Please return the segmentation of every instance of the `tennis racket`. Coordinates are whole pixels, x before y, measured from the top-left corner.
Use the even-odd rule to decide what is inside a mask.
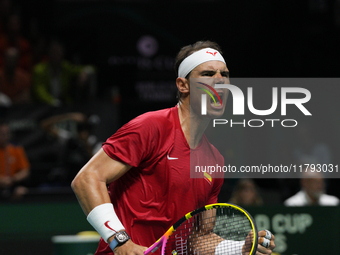
[[[247,254],[252,255],[256,253],[258,242],[258,234],[255,222],[249,213],[242,208],[236,205],[227,203],[216,203],[195,210],[187,214],[179,220],[171,227],[167,230],[165,234],[144,252],[145,255],[156,253],[163,255],[214,255],[220,255],[224,254],[233,255]]]

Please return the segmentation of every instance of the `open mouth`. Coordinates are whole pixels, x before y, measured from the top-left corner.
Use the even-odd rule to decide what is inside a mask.
[[[222,104],[223,92],[217,92],[218,96],[215,94],[213,94],[213,99],[211,96],[210,98],[210,102],[213,107],[218,107],[222,106]]]
[[[224,92],[220,90],[221,91],[216,91],[214,88],[207,84],[200,82],[197,83],[200,84],[206,87],[212,91],[213,93],[206,89],[201,87],[197,87],[197,88],[206,92],[209,96],[210,94],[210,104],[212,108],[216,109],[220,109],[224,106],[222,106],[222,102],[221,98],[223,98]]]

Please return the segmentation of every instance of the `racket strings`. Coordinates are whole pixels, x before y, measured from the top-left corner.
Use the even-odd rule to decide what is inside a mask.
[[[240,255],[242,251],[250,251],[252,246],[252,236],[248,234],[253,230],[250,222],[246,215],[240,211],[228,207],[223,208],[211,209],[197,214],[180,225],[170,237],[166,244],[165,250],[165,254],[184,255],[184,254],[207,255],[212,254],[220,255],[224,254],[235,255]]]

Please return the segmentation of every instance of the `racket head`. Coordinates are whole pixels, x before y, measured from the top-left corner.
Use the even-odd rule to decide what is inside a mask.
[[[241,254],[241,251],[247,254],[252,255],[256,253],[258,242],[258,231],[254,220],[248,212],[239,206],[228,203],[211,204],[195,210],[187,214],[179,220],[152,246],[148,249],[146,254],[150,254],[155,252],[159,247],[163,247],[157,251],[157,254],[167,255],[192,254],[202,254],[206,255],[213,254]]]

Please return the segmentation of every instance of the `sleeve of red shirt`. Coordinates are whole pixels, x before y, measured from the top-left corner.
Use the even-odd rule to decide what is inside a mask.
[[[218,196],[219,194],[224,181],[224,179],[215,179],[214,182],[214,186],[210,194],[210,198],[209,196],[207,204],[213,204],[218,202]]]
[[[131,166],[136,167],[142,162],[148,158],[154,149],[154,144],[152,141],[157,138],[158,133],[157,130],[157,123],[149,119],[144,115],[142,115],[132,120],[121,128],[105,142],[103,144],[103,150],[113,159],[122,162]]]

